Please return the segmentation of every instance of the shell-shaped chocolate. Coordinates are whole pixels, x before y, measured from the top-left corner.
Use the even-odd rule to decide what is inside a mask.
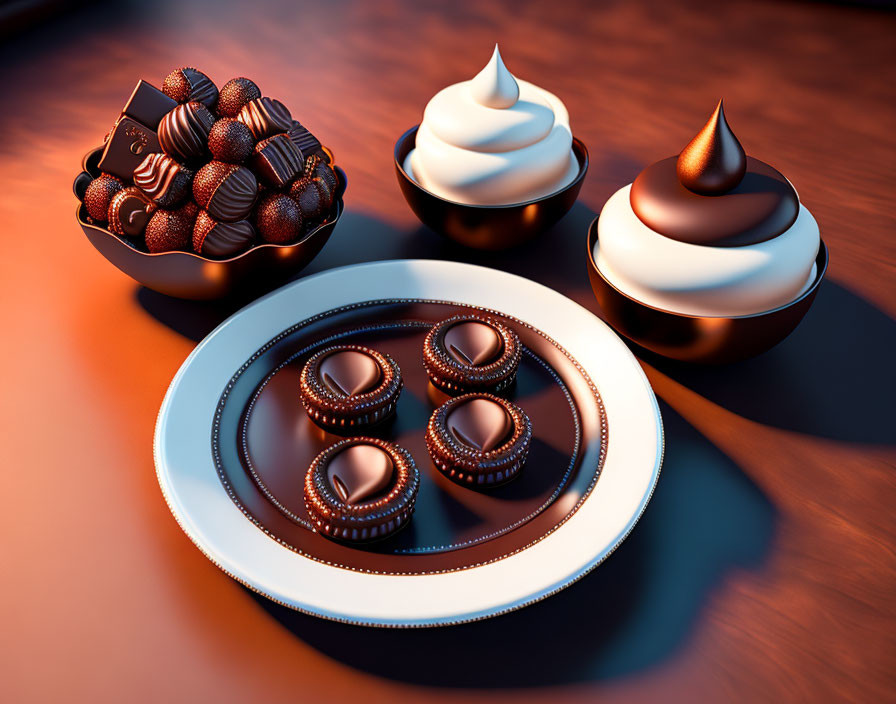
[[[193,234],[193,248],[195,252],[203,256],[220,259],[234,256],[250,247],[255,237],[255,231],[252,225],[246,219],[235,222],[218,222],[205,211],[200,211],[196,219]]]
[[[225,222],[235,222],[243,219],[249,214],[256,199],[258,190],[257,180],[250,170],[239,165],[213,161],[201,168],[196,174],[193,184],[193,193],[196,203],[210,214],[214,219]]]
[[[218,100],[218,89],[207,75],[193,67],[183,67],[171,72],[164,81],[162,91],[170,98],[180,103],[186,103],[192,101],[197,101],[204,104],[208,109],[213,110]]]
[[[200,102],[192,101],[178,106],[165,115],[159,126],[158,133],[159,142],[163,150],[170,156],[179,161],[190,161],[201,157],[207,153],[207,140],[215,119],[206,106]]]
[[[256,145],[250,164],[255,174],[268,184],[276,188],[283,188],[303,172],[304,162],[301,152],[286,134],[278,134],[263,140]]]
[[[238,112],[237,119],[248,126],[256,140],[260,141],[270,136],[288,131],[292,125],[292,118],[288,109],[281,103],[274,99],[263,97],[249,102]]]
[[[182,202],[189,196],[194,173],[181,165],[169,156],[163,153],[153,153],[146,157],[134,173],[134,184],[150,197],[157,206],[166,209],[170,209]]]
[[[116,234],[134,237],[142,236],[149,220],[156,208],[152,202],[138,187],[130,186],[116,193],[113,197],[109,206],[108,213],[109,229]]]

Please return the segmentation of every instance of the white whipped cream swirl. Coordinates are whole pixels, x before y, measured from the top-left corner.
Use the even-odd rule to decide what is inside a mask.
[[[406,172],[425,189],[447,200],[474,205],[502,205],[526,202],[548,195],[565,187],[575,179],[579,171],[578,162],[572,150],[572,137],[567,109],[556,96],[530,83],[517,79],[505,68],[497,46],[488,64],[474,79],[449,86],[434,96],[427,106],[416,139],[416,147],[408,155],[403,165]]]

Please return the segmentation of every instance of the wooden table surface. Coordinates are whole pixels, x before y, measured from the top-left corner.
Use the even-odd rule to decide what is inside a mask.
[[[896,17],[872,9],[812,3],[306,3],[187,3],[167,2],[92,5],[27,31],[0,47],[0,195],[4,251],[0,261],[3,462],[0,699],[7,701],[341,701],[595,701],[893,701],[896,668],[894,432],[896,100]],[[155,481],[151,447],[154,420],[169,381],[196,342],[236,307],[179,302],[139,288],[92,250],[75,222],[70,184],[83,153],[101,141],[138,77],[159,84],[169,70],[184,64],[201,67],[220,83],[247,74],[326,139],[349,175],[348,211],[329,244],[306,273],[369,259],[424,257],[472,261],[527,275],[557,289],[596,312],[583,261],[586,227],[608,196],[651,162],[680,150],[723,95],[730,122],[749,153],[771,162],[794,182],[832,251],[830,273],[802,327],[778,348],[755,360],[721,369],[693,368],[644,357],[644,367],[661,401],[667,436],[666,461],[656,494],[634,533],[605,564],[575,586],[524,611],[464,627],[408,632],[347,627],[292,613],[248,592],[204,559],[170,517]],[[511,71],[558,94],[569,108],[574,131],[591,148],[591,167],[577,206],[549,235],[517,251],[491,256],[456,249],[419,225],[403,201],[392,174],[392,145],[438,89],[476,73],[498,40]]]

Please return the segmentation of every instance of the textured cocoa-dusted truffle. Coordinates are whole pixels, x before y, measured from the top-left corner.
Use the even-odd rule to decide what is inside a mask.
[[[142,236],[148,222],[156,207],[150,199],[138,188],[134,186],[130,186],[119,191],[114,195],[110,203],[107,216],[110,230],[116,234],[124,236],[135,237]]]
[[[303,223],[300,210],[296,202],[286,195],[278,193],[271,193],[263,198],[256,211],[256,225],[261,236],[266,242],[277,244],[286,244],[299,238],[303,230]]]
[[[192,67],[183,67],[171,72],[164,80],[162,90],[167,96],[179,103],[186,103],[192,101],[197,101],[203,104],[210,110],[214,110],[218,99],[218,89],[208,76],[197,69]]]
[[[304,222],[307,225],[321,220],[327,211],[323,206],[324,202],[321,193],[321,187],[316,180],[303,176],[292,183],[289,190],[289,196],[297,203]]]
[[[233,118],[225,117],[217,121],[211,129],[208,140],[208,146],[215,160],[238,164],[244,162],[253,152],[255,145],[255,140],[249,128],[243,123]]]
[[[113,196],[125,187],[123,181],[111,174],[101,174],[100,176],[92,180],[85,191],[83,202],[89,216],[97,222],[106,222],[108,210]]]
[[[474,315],[458,315],[447,319],[435,325],[425,337],[423,347],[423,364],[432,384],[451,396],[473,391],[496,393],[504,392],[515,380],[522,353],[522,346],[516,333],[506,326],[488,316]]]
[[[532,427],[528,416],[516,405],[504,399],[488,394],[470,394],[452,399],[435,410],[428,424],[425,439],[428,451],[437,469],[454,482],[473,488],[490,488],[515,478],[526,461],[532,437]]]
[[[399,367],[391,357],[372,349],[355,345],[339,345],[322,350],[310,358],[301,372],[299,387],[301,401],[309,416],[317,425],[334,432],[353,432],[381,422],[393,415],[403,383]]]
[[[216,119],[202,102],[193,101],[178,106],[163,117],[158,130],[158,140],[164,152],[175,159],[182,162],[200,159],[207,154],[207,139]]]
[[[306,508],[316,531],[324,536],[350,542],[360,542],[382,539],[394,533],[407,523],[413,512],[420,483],[419,472],[410,453],[398,445],[376,438],[361,437],[344,440],[324,450],[312,463],[306,475],[304,486],[304,500]]]
[[[242,108],[251,101],[261,98],[261,92],[257,85],[249,79],[244,77],[230,79],[222,88],[219,93],[217,108],[218,114],[223,117],[236,117]]]
[[[303,172],[304,162],[302,154],[285,134],[278,134],[263,140],[256,145],[250,161],[250,166],[259,179],[276,188],[283,188],[297,176]]]
[[[150,219],[145,229],[145,240],[148,251],[154,253],[169,251],[180,251],[190,249],[195,221],[199,210],[195,203],[189,202],[177,210],[157,210]]]
[[[216,220],[203,210],[198,213],[194,227],[192,240],[193,248],[196,253],[210,258],[221,259],[234,256],[244,251],[250,247],[255,237],[255,231],[250,222],[246,220],[242,220],[235,222],[221,222]]]
[[[226,222],[234,222],[244,219],[250,212],[257,196],[257,181],[250,170],[241,166],[217,161],[213,161],[200,168],[193,181],[193,193],[196,203],[208,212],[214,219]]]
[[[244,106],[237,115],[238,119],[249,127],[258,142],[273,135],[287,132],[292,125],[292,118],[288,109],[279,101],[265,97],[250,101]]]
[[[171,210],[189,197],[194,173],[177,162],[169,156],[163,153],[158,152],[148,155],[134,172],[134,185],[138,187],[151,198],[158,207]]]

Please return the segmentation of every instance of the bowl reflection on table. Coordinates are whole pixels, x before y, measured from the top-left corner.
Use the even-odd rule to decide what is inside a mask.
[[[219,260],[210,259],[191,252],[179,251],[156,253],[141,251],[109,231],[106,227],[88,222],[86,210],[82,204],[77,205],[76,217],[89,241],[103,256],[120,270],[144,286],[164,294],[180,298],[202,300],[220,299],[246,289],[265,286],[294,274],[309,264],[325,245],[344,210],[343,197],[346,185],[345,173],[338,166],[334,167],[339,183],[331,216],[328,220],[307,233],[298,241],[288,245],[266,244],[257,245],[231,258]],[[99,176],[98,162],[103,149],[94,149],[83,158],[82,171],[93,177]],[[83,179],[80,173],[75,182],[76,188],[83,187]]]
[[[399,184],[406,201],[420,220],[432,230],[461,244],[476,249],[495,250],[508,248],[525,242],[546,231],[568,212],[577,198],[589,165],[589,155],[584,143],[574,137],[572,147],[579,164],[579,172],[572,182],[560,190],[537,199],[520,203],[494,206],[465,204],[444,199],[423,188],[404,170],[404,161],[416,144],[418,125],[405,132],[395,144],[394,163]]]
[[[587,241],[587,266],[592,289],[606,320],[616,331],[642,347],[662,356],[682,361],[715,364],[734,362],[755,356],[770,349],[788,336],[797,326],[811,306],[828,264],[828,249],[822,240],[816,260],[817,275],[811,286],[793,301],[777,308],[752,315],[734,316],[697,316],[677,313],[653,307],[629,296],[610,283],[599,270],[594,257],[594,249],[598,242],[598,217],[590,225]]]

